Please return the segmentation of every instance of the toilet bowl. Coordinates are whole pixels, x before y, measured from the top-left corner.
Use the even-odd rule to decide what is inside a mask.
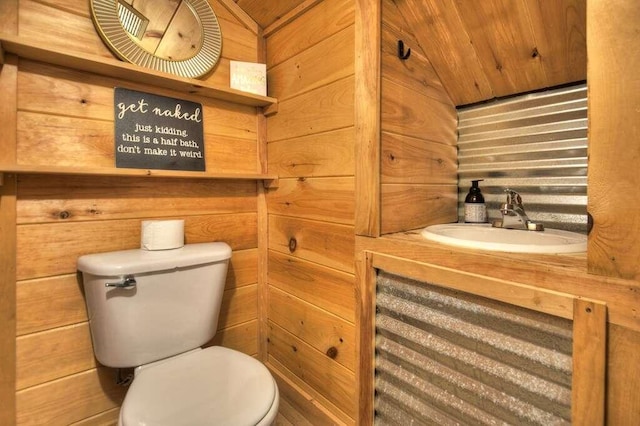
[[[135,367],[133,379],[120,410],[119,426],[190,426],[209,425],[242,426],[269,425],[275,421],[279,404],[279,395],[276,383],[269,371],[262,363],[250,356],[235,350],[219,346],[202,347],[212,339],[216,332],[231,249],[226,243],[186,244],[179,249],[152,251],[139,249],[86,255],[78,258],[78,268],[82,275],[94,353],[100,364],[115,368]]]
[[[279,393],[274,380],[266,367],[251,357],[223,347],[208,347],[137,368],[135,372],[135,378],[128,391],[120,412],[119,425],[125,426],[136,425],[180,426],[217,425],[270,425],[275,421],[279,400]]]

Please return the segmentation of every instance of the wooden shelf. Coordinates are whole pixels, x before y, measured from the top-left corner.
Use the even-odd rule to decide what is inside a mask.
[[[81,55],[77,53],[60,49],[51,50],[43,44],[26,41],[16,36],[0,34],[0,64],[5,63],[5,54],[14,54],[20,57],[33,60],[100,75],[139,83],[143,83],[177,91],[249,106],[262,107],[273,106],[277,104],[277,99],[228,88],[213,87],[199,80],[180,77],[109,58],[93,55]]]
[[[46,174],[69,175],[94,176],[150,177],[157,178],[209,179],[214,180],[218,179],[233,180],[264,180],[264,187],[271,187],[277,186],[278,177],[274,175],[260,174],[211,173],[207,172],[180,171],[147,169],[115,168],[90,168],[74,167],[52,166],[31,166],[9,165],[0,165],[0,185],[2,182],[1,173],[28,174]]]

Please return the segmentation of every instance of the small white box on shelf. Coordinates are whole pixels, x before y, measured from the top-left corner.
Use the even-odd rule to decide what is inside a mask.
[[[247,62],[235,61],[231,60],[230,63],[230,88],[260,95],[267,96],[267,91],[266,64]]]

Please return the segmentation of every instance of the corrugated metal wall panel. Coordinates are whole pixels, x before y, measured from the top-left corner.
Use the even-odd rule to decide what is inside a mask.
[[[396,276],[380,271],[378,275],[376,305],[376,424],[486,424],[553,425],[570,423],[572,327],[570,321]]]
[[[487,205],[489,220],[500,219],[499,205],[505,201],[504,189],[511,188],[521,194],[526,212],[533,221],[544,223],[548,227],[571,230],[586,233],[587,225],[587,90],[585,84],[540,92],[459,110],[458,170],[459,186],[459,217],[463,218],[464,199],[473,179],[484,179],[481,186]]]

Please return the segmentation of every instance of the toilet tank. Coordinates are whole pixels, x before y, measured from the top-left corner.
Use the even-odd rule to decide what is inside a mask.
[[[78,259],[77,267],[82,273],[87,308],[95,356],[101,364],[112,367],[134,367],[165,358],[199,347],[208,341],[215,335],[225,283],[228,263],[231,256],[231,248],[224,242],[189,244],[179,249],[154,251],[140,249],[84,255]],[[122,284],[128,278],[133,278],[135,284],[128,287],[112,287],[104,284]]]

